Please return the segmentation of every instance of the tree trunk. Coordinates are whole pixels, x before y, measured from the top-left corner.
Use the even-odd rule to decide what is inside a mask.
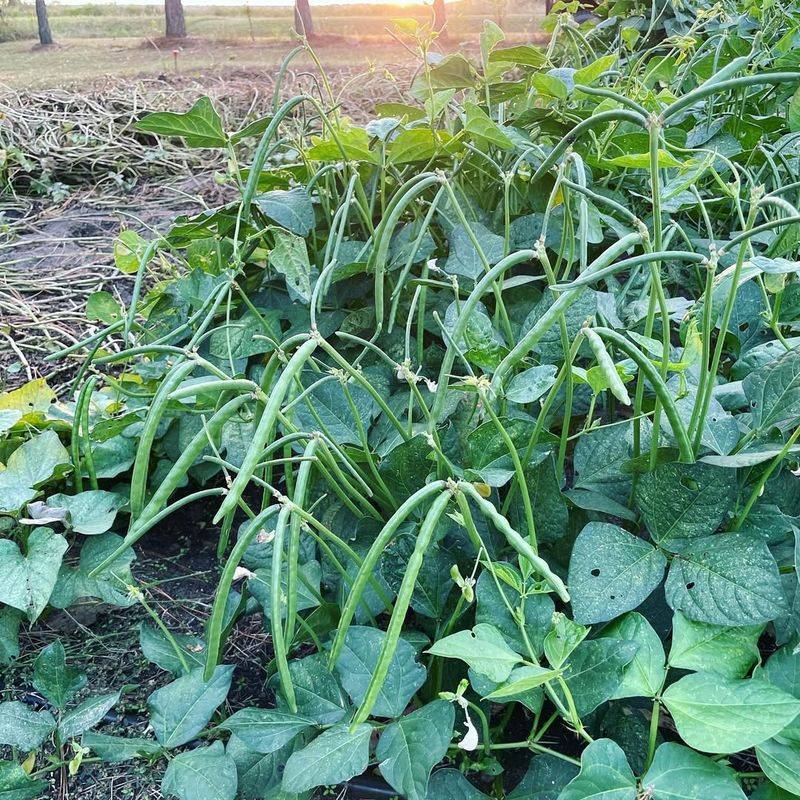
[[[434,18],[433,23],[433,29],[439,33],[439,39],[444,41],[447,37],[446,28],[446,12],[444,0],[433,0],[433,14]]]
[[[182,0],[165,0],[166,38],[186,38],[186,33],[185,20]]]
[[[35,8],[37,17],[39,41],[41,45],[53,45],[53,40],[50,28],[45,0],[35,0]]]
[[[295,29],[298,34],[309,39],[313,38],[314,34],[314,29],[309,0],[295,0],[294,13]]]

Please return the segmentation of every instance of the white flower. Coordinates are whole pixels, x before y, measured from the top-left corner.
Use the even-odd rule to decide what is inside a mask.
[[[253,577],[255,574],[245,567],[237,566],[235,570],[233,578],[233,583],[243,579]]]

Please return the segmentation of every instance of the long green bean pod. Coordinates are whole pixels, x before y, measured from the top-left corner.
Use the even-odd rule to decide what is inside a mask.
[[[497,510],[493,504],[481,496],[477,489],[471,483],[460,482],[457,487],[470,496],[476,503],[481,512],[503,535],[514,550],[530,562],[533,567],[552,588],[564,602],[569,602],[569,593],[563,581],[553,572],[545,561],[535,553],[526,539],[513,528],[505,517]]]
[[[441,492],[447,485],[445,481],[437,480],[426,485],[407,498],[386,523],[375,539],[363,560],[343,607],[329,657],[329,665],[335,664],[340,654],[346,632],[358,606],[367,583],[375,570],[381,555],[393,538],[400,526],[415,509],[433,495]]]
[[[417,537],[414,549],[407,564],[376,666],[362,702],[355,714],[351,724],[351,728],[365,721],[369,716],[385,680],[396,649],[426,551],[432,542],[440,518],[452,498],[451,491],[445,490],[436,497],[424,519]]]
[[[237,540],[227,560],[220,576],[211,613],[206,630],[206,657],[204,673],[204,680],[209,681],[219,661],[222,635],[228,599],[236,570],[250,545],[268,519],[280,510],[280,506],[272,505],[258,514],[254,519],[250,521],[242,534]]]
[[[196,364],[191,361],[183,361],[175,365],[167,374],[155,394],[146,415],[139,440],[131,476],[130,503],[130,524],[133,525],[140,514],[145,502],[150,457],[153,443],[160,423],[166,410],[171,394],[195,368]]]
[[[284,637],[282,618],[282,610],[284,605],[282,597],[282,567],[285,532],[290,517],[291,509],[290,504],[284,504],[281,509],[277,521],[273,543],[271,579],[271,593],[270,620],[274,653],[278,668],[279,681],[282,693],[292,713],[298,712],[293,684],[288,666],[288,658],[287,647]]]
[[[297,576],[300,546],[300,537],[302,518],[299,514],[293,513],[291,519],[288,553],[287,598],[287,614],[285,636],[286,642],[292,642],[294,634],[297,611]],[[318,438],[312,438],[308,443],[303,454],[304,459],[299,468],[292,498],[292,505],[300,508],[305,507],[307,499],[312,471],[315,462],[314,458],[316,449],[320,442]]]
[[[624,336],[617,332],[608,328],[599,327],[594,329],[595,333],[621,350],[629,357],[634,360],[639,368],[650,383],[666,414],[673,432],[677,440],[680,453],[681,461],[688,463],[694,462],[694,452],[684,424],[677,410],[674,400],[661,375],[648,358]]]
[[[298,348],[284,368],[276,383],[272,388],[257,427],[253,435],[252,441],[243,460],[241,469],[234,480],[229,492],[214,517],[214,524],[218,522],[229,512],[236,507],[245,489],[257,468],[263,450],[273,435],[278,414],[285,395],[289,387],[317,346],[317,339],[310,338]]]

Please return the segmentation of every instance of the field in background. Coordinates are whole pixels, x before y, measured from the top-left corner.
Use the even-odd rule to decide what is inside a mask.
[[[49,15],[55,40],[79,38],[161,37],[164,29],[163,7],[159,5],[141,6],[105,5],[61,6],[50,4]],[[219,40],[283,38],[289,34],[293,21],[292,7],[252,7],[244,4],[238,7],[204,6],[186,6],[187,31],[190,36]],[[318,34],[366,37],[384,37],[392,19],[403,17],[430,19],[430,7],[423,4],[341,5],[315,6],[312,0],[312,11]],[[485,18],[493,18],[510,34],[535,32],[544,16],[544,0],[529,0],[514,4],[513,13],[504,0],[469,0],[448,5],[448,30],[455,37],[474,35],[479,31]],[[32,4],[12,6],[0,15],[0,40],[25,39],[35,40],[36,20]]]
[[[58,48],[43,50],[32,47],[30,42],[22,41],[0,44],[0,96],[4,85],[15,90],[25,90],[59,87],[78,87],[86,82],[97,84],[107,79],[134,76],[174,75],[176,71],[176,57],[171,46],[136,38],[105,39],[91,38],[70,40]],[[178,75],[219,75],[238,70],[267,71],[278,66],[291,45],[288,39],[235,43],[197,41],[180,50],[177,59]],[[342,66],[358,66],[368,71],[374,63],[380,68],[387,62],[405,59],[408,54],[398,45],[360,43],[355,46],[351,44],[320,44],[317,49],[327,69]],[[298,69],[311,65],[310,59],[297,58],[293,65]]]
[[[0,13],[0,83],[18,89],[63,86],[115,76],[212,73],[216,74],[229,69],[269,68],[279,63],[290,44],[293,19],[291,7],[232,7],[198,6],[186,8],[188,40],[177,45],[162,40],[164,21],[162,6],[87,5],[66,7],[51,3],[49,11],[50,23],[58,46],[42,50],[36,46],[36,24],[33,6],[17,6]],[[322,37],[317,47],[326,66],[385,64],[405,57],[405,51],[388,37],[387,30],[397,17],[429,18],[430,10],[426,5],[348,5],[315,7],[311,0],[317,33]],[[506,4],[500,0],[469,0],[448,5],[448,32],[454,44],[475,39],[486,18],[496,19],[515,40],[535,39],[544,15],[544,0],[527,0],[514,6],[514,13],[506,13]]]

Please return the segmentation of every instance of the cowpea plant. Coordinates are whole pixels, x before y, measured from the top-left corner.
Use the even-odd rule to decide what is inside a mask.
[[[504,796],[518,800],[781,798],[800,795],[800,701],[795,537],[800,513],[799,211],[800,73],[795,68],[793,15],[777,9],[714,8],[692,15],[681,35],[666,38],[656,5],[652,16],[578,27],[567,13],[556,17],[550,46],[506,45],[501,29],[486,22],[477,57],[435,55],[435,35],[413,21],[398,21],[398,32],[420,51],[420,65],[405,102],[378,103],[374,120],[362,128],[343,118],[323,76],[323,98],[295,96],[231,134],[206,98],[187,112],[146,115],[141,130],[227,151],[236,200],[175,223],[149,242],[126,230],[114,246],[119,267],[136,273],[131,305],[104,309],[107,327],[54,358],[89,352],[78,379],[63,506],[99,489],[98,455],[114,421],[130,420],[128,528],[86,559],[83,580],[109,583],[143,537],[186,504],[216,497],[220,570],[204,638],[171,632],[157,616],[141,630],[142,651],[172,678],[147,701],[155,741],[86,733],[82,744],[102,760],[167,759],[162,792],[179,798],[304,797],[375,768],[398,795],[415,800]],[[226,642],[244,614],[261,613],[275,650],[262,706],[227,709],[233,666],[225,664]],[[18,516],[41,486],[13,462],[0,477],[0,489],[21,492],[13,513],[30,561],[42,537]],[[156,256],[184,263],[184,275],[148,289],[147,268]],[[11,540],[0,570],[20,569],[21,549]],[[130,603],[144,600],[129,575],[116,584]],[[258,141],[248,168],[236,155],[245,138]],[[44,590],[32,606],[39,614],[53,598]]]

